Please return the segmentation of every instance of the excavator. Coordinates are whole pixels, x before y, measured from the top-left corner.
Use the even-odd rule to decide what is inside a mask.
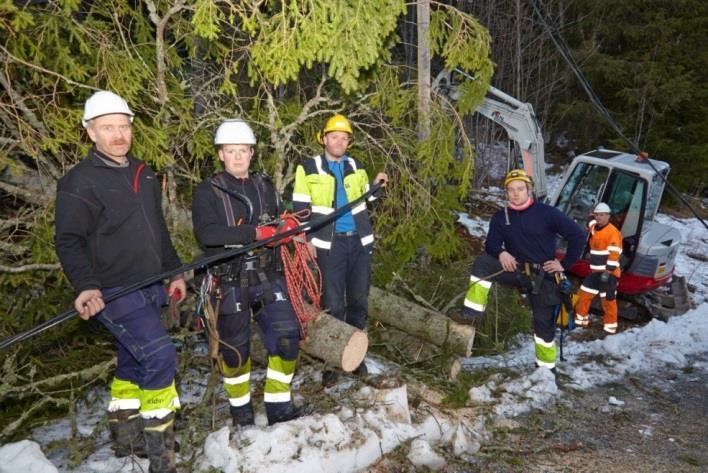
[[[535,198],[557,207],[582,227],[586,227],[591,213],[597,203],[604,202],[610,206],[612,222],[623,234],[623,250],[621,261],[622,275],[618,284],[620,299],[620,316],[629,319],[637,318],[639,308],[644,308],[652,316],[663,319],[686,312],[691,307],[685,278],[675,274],[675,262],[682,236],[676,228],[657,222],[656,217],[671,166],[665,162],[623,152],[601,148],[576,156],[566,168],[559,186],[552,194],[548,194],[542,131],[531,104],[522,102],[490,85],[485,98],[476,111],[504,128],[519,152],[512,167],[522,167],[533,177]],[[454,101],[457,97],[455,75],[443,69],[434,80],[433,89]],[[570,274],[582,279],[590,271],[587,255],[570,269]],[[559,246],[558,257],[562,258],[565,249]],[[473,79],[458,69],[457,73]]]

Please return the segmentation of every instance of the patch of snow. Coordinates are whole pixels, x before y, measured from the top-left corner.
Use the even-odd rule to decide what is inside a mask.
[[[14,473],[21,472],[44,473],[58,473],[58,469],[45,457],[39,445],[35,442],[27,440],[23,440],[18,442],[6,444],[0,447],[0,473]]]
[[[416,439],[411,444],[409,453],[407,457],[412,464],[418,467],[426,467],[434,471],[440,470],[442,468],[447,464],[443,457],[436,453],[429,443],[420,439]]]

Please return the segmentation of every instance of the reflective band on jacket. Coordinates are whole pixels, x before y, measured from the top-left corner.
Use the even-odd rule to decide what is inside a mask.
[[[374,240],[374,236],[372,235],[368,235],[361,238],[361,240],[362,246],[366,246],[372,244]]]
[[[292,198],[294,202],[301,202],[310,203],[311,201],[311,196],[307,194],[301,193],[292,193]]]
[[[609,255],[609,250],[592,250],[591,249],[590,254],[595,255]]]
[[[354,215],[366,210],[366,205],[363,203],[360,204],[356,206],[351,209],[352,214]]]
[[[243,406],[247,404],[251,401],[251,397],[249,392],[243,396],[235,398],[229,398],[229,404],[234,407],[238,407]]]
[[[313,238],[312,237],[311,242],[315,247],[327,250],[331,249],[331,242],[319,239],[320,238]]]
[[[622,249],[621,247],[613,246],[608,246],[608,251],[612,252],[616,252],[620,254],[621,254],[623,250]]]
[[[313,213],[321,214],[322,215],[328,215],[334,212],[334,208],[330,207],[318,206],[312,206],[311,210],[312,210]]]

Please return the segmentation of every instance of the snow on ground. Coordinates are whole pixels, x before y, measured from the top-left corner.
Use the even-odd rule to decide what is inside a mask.
[[[697,305],[708,300],[708,265],[705,260],[708,256],[708,231],[697,218],[679,219],[663,214],[657,214],[657,222],[675,227],[681,232],[682,242],[676,261],[676,274],[686,277],[689,287],[695,291],[692,295],[693,303]]]
[[[237,430],[226,426],[208,435],[196,463],[197,469],[252,472],[263,471],[352,472],[364,469],[405,442],[411,441],[407,459],[415,465],[438,469],[446,464],[439,447],[463,459],[476,453],[489,436],[486,425],[542,407],[561,399],[570,389],[588,390],[598,385],[620,380],[631,373],[650,372],[665,366],[685,367],[689,365],[698,370],[708,370],[708,363],[693,363],[694,356],[708,352],[708,266],[689,255],[708,255],[708,234],[697,219],[680,220],[660,214],[659,221],[679,227],[684,238],[677,261],[676,274],[684,275],[695,290],[692,296],[697,308],[665,322],[655,319],[643,327],[636,327],[600,340],[580,341],[566,336],[564,351],[565,361],[559,363],[558,380],[546,369],[532,369],[534,361],[533,345],[530,336],[520,337],[515,348],[502,355],[464,359],[464,370],[506,368],[490,376],[486,383],[469,390],[471,405],[489,405],[484,414],[462,415],[442,413],[424,401],[416,410],[409,407],[406,385],[390,389],[363,388],[356,392],[354,404],[270,427],[265,426],[265,420],[260,414],[256,426]],[[66,472],[82,473],[135,472],[147,471],[147,460],[114,457],[108,444],[104,413],[109,397],[105,389],[96,389],[78,405],[76,434],[82,437],[98,435],[102,446],[77,467],[70,469],[67,450],[54,450],[46,457],[42,450],[49,451],[50,443],[71,436],[71,423],[69,418],[55,421],[35,430],[30,439],[0,446],[0,473],[23,472],[45,473]],[[198,402],[205,388],[197,373],[186,373],[180,389],[184,405]],[[370,372],[385,373],[390,369],[384,361],[367,359]],[[485,221],[468,219],[475,235],[486,234]],[[332,393],[349,387],[344,385],[334,387]]]

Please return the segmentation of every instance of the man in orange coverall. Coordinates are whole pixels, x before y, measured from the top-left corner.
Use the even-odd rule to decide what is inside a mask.
[[[587,275],[582,284],[577,295],[578,299],[575,308],[575,324],[584,327],[589,325],[589,310],[592,300],[596,295],[600,296],[604,313],[603,326],[604,331],[613,334],[617,332],[617,308],[616,297],[617,283],[620,276],[619,258],[622,252],[622,236],[619,230],[609,222],[610,216],[610,207],[604,203],[599,203],[594,210],[594,219],[589,224],[590,268],[591,272]]]

